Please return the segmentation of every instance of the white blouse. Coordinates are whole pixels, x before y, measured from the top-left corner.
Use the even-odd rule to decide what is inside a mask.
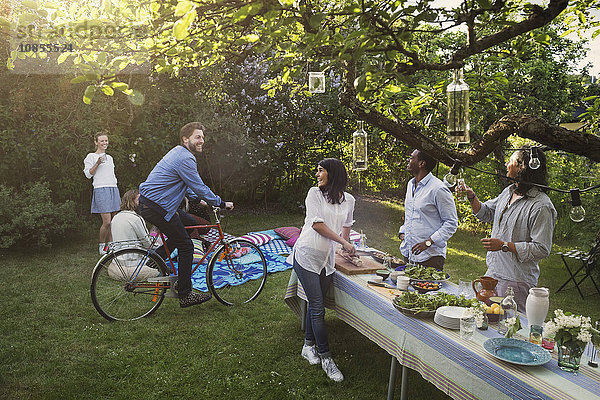
[[[117,179],[114,172],[114,167],[115,169],[113,158],[109,154],[105,154],[105,162],[98,165],[94,175],[89,172],[91,168],[95,165],[100,155],[95,153],[89,153],[84,160],[84,174],[89,179],[93,177],[93,188],[110,187],[117,187]]]
[[[355,197],[344,191],[344,199],[341,204],[330,204],[324,195],[318,187],[313,187],[309,190],[305,200],[306,210],[305,222],[300,235],[293,248],[292,254],[288,257],[287,262],[292,264],[294,256],[300,266],[306,270],[319,274],[325,267],[327,276],[335,272],[335,250],[337,243],[319,234],[313,227],[313,223],[322,222],[334,232],[341,235],[342,227],[351,227],[354,222],[353,217]]]

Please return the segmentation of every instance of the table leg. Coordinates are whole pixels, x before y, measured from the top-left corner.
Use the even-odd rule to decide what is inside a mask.
[[[392,400],[394,395],[395,382],[396,374],[396,370],[398,363],[396,357],[392,356],[390,368],[390,373],[388,387],[388,391],[387,400]],[[401,394],[400,396],[401,400],[407,400],[407,382],[408,370],[406,366],[402,366],[401,390]]]
[[[301,318],[301,330],[304,331],[305,331],[305,327],[307,308],[307,302],[303,300],[300,300]]]
[[[407,367],[403,365],[402,370],[401,394],[401,400],[406,400],[407,398],[407,390],[408,382],[407,384],[408,373],[408,369]]]
[[[391,360],[390,371],[388,387],[388,391],[387,400],[392,400],[393,398],[395,385],[396,371],[397,366],[398,362],[396,358],[397,357],[392,356]]]

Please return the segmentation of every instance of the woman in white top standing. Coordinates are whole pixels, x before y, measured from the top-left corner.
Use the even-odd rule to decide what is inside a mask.
[[[343,376],[333,361],[329,347],[325,322],[324,300],[331,284],[335,270],[335,249],[339,242],[349,254],[355,254],[355,248],[349,241],[350,230],[353,223],[353,216],[355,201],[354,197],[345,191],[347,183],[347,172],[341,161],[331,158],[319,161],[316,176],[318,185],[309,190],[305,201],[306,211],[304,226],[289,258],[308,299],[308,304],[305,327],[305,340],[301,355],[312,364],[320,363],[329,378],[337,382],[343,381]]]
[[[106,153],[109,142],[107,133],[100,132],[95,135],[96,152],[88,154],[84,160],[84,174],[89,179],[93,177],[93,195],[91,207],[91,213],[96,214],[100,214],[102,219],[99,236],[99,250],[100,254],[105,254],[105,245],[113,239],[111,237],[110,224],[112,217],[119,210],[120,204],[120,196],[114,171],[114,165],[113,158]]]

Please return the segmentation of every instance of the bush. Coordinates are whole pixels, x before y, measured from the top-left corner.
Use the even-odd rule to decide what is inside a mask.
[[[7,249],[13,247],[50,247],[55,240],[75,231],[80,227],[75,210],[75,202],[67,201],[63,203],[53,203],[51,196],[51,191],[47,182],[41,183],[27,183],[22,189],[18,191],[12,188],[0,185],[0,230],[0,248]]]

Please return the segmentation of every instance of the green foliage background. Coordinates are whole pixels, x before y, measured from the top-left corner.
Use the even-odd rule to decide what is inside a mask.
[[[89,214],[91,183],[83,174],[83,160],[88,152],[94,151],[93,134],[100,130],[108,130],[110,139],[109,153],[114,157],[121,193],[140,184],[162,156],[179,141],[178,132],[183,124],[197,119],[207,126],[205,151],[199,158],[200,175],[213,190],[228,199],[260,208],[276,202],[289,211],[302,209],[304,192],[313,184],[316,163],[324,157],[338,157],[350,168],[352,133],[356,127],[355,116],[339,105],[340,72],[330,68],[326,74],[326,93],[315,95],[303,91],[301,81],[281,85],[275,92],[266,84],[279,76],[265,56],[250,56],[242,63],[228,63],[204,69],[179,69],[177,74],[128,75],[119,77],[143,96],[96,96],[89,106],[82,101],[82,86],[71,82],[71,76],[15,74],[5,69],[0,70],[0,183],[5,196],[16,198],[26,193],[25,184],[45,183],[44,196],[39,196],[40,207],[67,207],[81,217]],[[474,57],[465,78],[471,87],[471,113],[472,135],[475,139],[493,122],[509,112],[526,112],[542,116],[553,123],[570,120],[574,106],[582,104],[582,99],[598,94],[597,85],[585,86],[580,76],[571,74],[570,62],[581,56],[581,46],[559,37],[553,28],[545,28],[553,38],[552,46],[543,47],[531,39],[520,42],[523,52],[501,55]],[[433,137],[443,140],[445,133],[445,88],[448,76],[428,72],[416,74],[402,87],[390,88],[379,101],[382,112],[409,120]],[[369,133],[369,170],[359,173],[350,172],[350,191],[401,200],[409,177],[404,167],[410,150],[403,143],[382,132],[367,126]],[[598,182],[598,167],[578,157],[550,152],[550,185],[559,188],[586,187]],[[575,226],[566,216],[570,208],[567,195],[551,191],[552,199],[560,214],[556,237],[575,237],[585,246],[600,228],[597,193],[584,194],[583,201],[589,216],[583,224]],[[502,182],[488,175],[466,169],[463,176],[484,200],[500,193]],[[474,220],[465,204],[458,204],[462,226],[475,231],[484,231],[488,228]],[[504,174],[504,160],[495,155],[477,164],[483,170]],[[34,241],[43,246],[78,225],[74,222]],[[450,45],[451,37],[431,38],[429,52]],[[14,238],[5,241],[4,247],[14,246],[28,234],[18,232],[22,226],[13,224]],[[515,140],[506,144],[499,154],[510,155],[511,147],[522,144]],[[441,179],[448,171],[448,167],[441,165],[434,171]],[[75,221],[74,215],[68,212],[62,217]],[[10,215],[6,205],[3,215]]]

